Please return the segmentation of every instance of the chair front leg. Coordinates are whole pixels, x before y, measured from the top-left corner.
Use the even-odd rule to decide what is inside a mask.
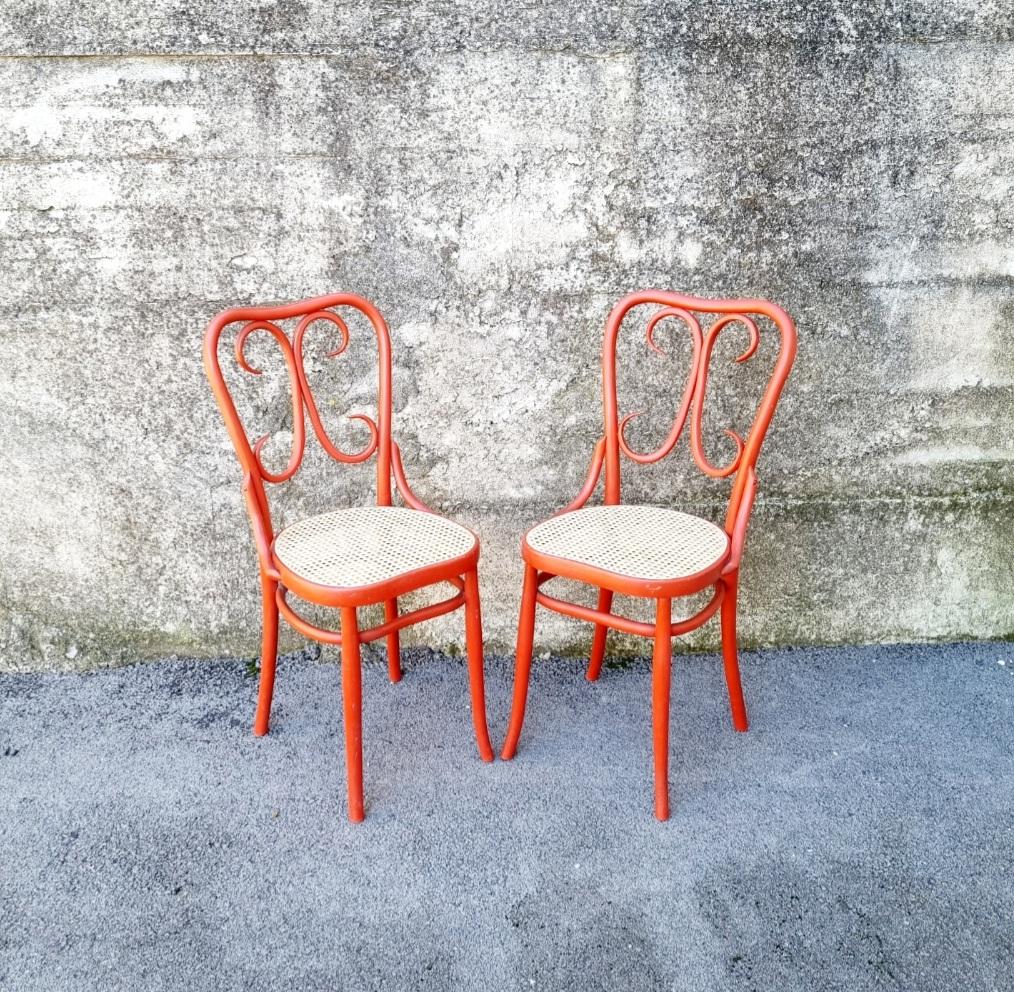
[[[398,631],[394,631],[386,637],[388,660],[389,679],[393,683],[398,683],[402,678],[402,671],[400,665],[400,640]],[[398,607],[396,598],[385,602],[385,622],[389,622],[398,618]]]
[[[671,599],[659,599],[657,603],[652,672],[652,711],[655,790],[655,815],[661,822],[669,818],[668,770],[671,673]]]
[[[492,762],[494,757],[487,727],[484,687],[484,668],[481,611],[477,571],[473,570],[464,575],[466,648],[470,686],[472,718],[480,755],[483,761]]]
[[[533,567],[526,564],[516,646],[516,659],[513,700],[507,736],[501,754],[502,760],[511,760],[515,755],[524,719],[532,658],[536,605],[536,595],[538,587],[537,570]]]
[[[723,659],[734,729],[744,733],[748,728],[748,720],[739,669],[736,625],[738,590],[738,569],[722,580],[725,587],[720,616]]]
[[[341,610],[341,652],[342,686],[347,772],[348,804],[348,817],[353,822],[362,822],[364,818],[362,759],[362,701],[360,641],[356,608],[344,606]]]
[[[590,659],[586,677],[590,681],[596,681],[599,677],[604,658],[608,628],[603,624],[595,624]],[[612,590],[600,589],[598,597],[597,611],[608,613],[611,609],[614,594]]]
[[[259,737],[268,734],[277,658],[279,615],[276,599],[277,581],[261,575],[262,604],[262,646],[260,662],[260,678],[258,698],[254,724],[254,734]]]

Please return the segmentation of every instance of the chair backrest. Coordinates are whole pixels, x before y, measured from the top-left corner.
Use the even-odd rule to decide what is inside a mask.
[[[270,536],[273,532],[264,483],[280,483],[292,479],[302,463],[306,442],[306,415],[321,446],[336,461],[347,464],[361,463],[377,455],[377,505],[391,505],[391,419],[392,415],[390,334],[382,315],[369,301],[352,294],[336,294],[283,305],[267,307],[242,307],[225,310],[210,321],[205,334],[203,352],[204,367],[244,472],[244,491],[255,528],[262,524]],[[371,439],[360,451],[349,453],[340,450],[327,434],[305,372],[303,350],[305,337],[313,324],[324,322],[337,330],[339,343],[327,356],[338,357],[351,341],[348,324],[333,308],[350,308],[367,317],[376,335],[379,367],[376,420],[362,413],[351,416],[367,426]],[[263,435],[251,445],[225,381],[219,359],[219,341],[225,327],[242,321],[234,346],[236,364],[248,374],[258,375],[262,372],[249,364],[244,351],[248,337],[257,332],[269,334],[280,349],[288,371],[292,399],[293,437],[288,462],[280,472],[271,472],[261,461],[261,452],[271,435]],[[300,317],[291,339],[277,322]]]
[[[648,464],[660,461],[674,449],[689,420],[690,447],[695,463],[705,474],[714,478],[734,477],[726,522],[728,532],[738,529],[742,538],[754,493],[756,460],[796,353],[796,329],[788,313],[768,301],[756,299],[703,299],[665,291],[649,290],[630,294],[616,304],[608,317],[602,353],[604,422],[605,503],[621,502],[621,454],[635,463]],[[625,427],[638,413],[619,417],[616,368],[617,338],[625,318],[633,308],[643,305],[659,306],[648,319],[646,335],[648,346],[664,355],[654,339],[655,330],[662,320],[679,319],[691,335],[692,359],[679,408],[667,437],[655,451],[644,453],[632,450],[625,437]],[[726,466],[714,466],[707,457],[702,444],[702,422],[710,360],[720,332],[731,324],[738,324],[749,333],[749,345],[735,361],[744,363],[754,355],[761,340],[755,316],[768,317],[778,329],[781,337],[777,359],[745,440],[732,430],[726,431],[736,444],[736,455]],[[700,315],[717,315],[708,328],[702,325]]]

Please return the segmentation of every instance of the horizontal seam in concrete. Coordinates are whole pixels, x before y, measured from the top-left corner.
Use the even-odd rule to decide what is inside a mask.
[[[811,505],[832,506],[877,505],[939,504],[966,505],[993,503],[1014,503],[1014,493],[1002,492],[970,492],[972,493],[950,495],[942,494],[937,495],[907,494],[846,497],[814,496],[797,497],[776,495],[766,497],[758,494],[756,506],[789,507]]]
[[[336,154],[283,152],[276,154],[242,155],[162,155],[144,154],[46,156],[0,156],[0,165],[38,165],[80,163],[98,163],[111,164],[123,162],[160,162],[183,163],[220,162],[275,162],[293,160],[313,160],[343,163],[348,162],[349,156]],[[389,145],[387,150],[408,150],[410,146],[399,146]],[[25,207],[29,210],[38,210],[39,208]]]
[[[835,280],[825,279],[814,280],[814,285],[820,288],[830,288],[851,287],[859,290],[866,289],[897,289],[955,287],[975,286],[976,288],[1007,289],[1014,287],[1014,276],[971,274],[967,276],[937,276],[919,279],[887,281],[867,281],[860,279],[844,277]]]
[[[400,55],[398,46],[361,46],[351,45],[347,48],[324,51],[295,51],[289,52],[249,51],[194,53],[179,52],[153,53],[129,52],[107,53],[84,53],[0,54],[0,63],[10,61],[109,61],[132,60],[156,61],[169,60],[215,61],[241,59],[344,59],[374,55]],[[645,54],[641,49],[595,52],[572,49],[520,48],[467,49],[435,51],[433,58],[452,58],[462,56],[495,56],[519,53],[532,55],[565,56],[582,59],[599,60],[621,59]]]
[[[19,155],[0,156],[0,165],[38,165],[72,163],[167,162],[182,163],[215,162],[272,162],[294,160],[314,160],[346,164],[355,159],[354,155],[331,152],[292,152],[283,150],[276,153],[238,154],[227,155],[210,153],[188,154],[129,153],[115,154]],[[453,146],[447,145],[447,153],[460,156],[463,152],[482,153],[485,149],[480,145],[455,140]],[[384,146],[385,152],[414,153],[424,155],[417,144],[409,142],[401,144],[392,142]],[[761,138],[751,141],[752,147],[780,147],[784,142],[785,134],[765,139]],[[548,145],[531,145],[531,151],[544,151],[559,155],[568,155],[579,149],[568,147],[559,148]],[[793,197],[791,204],[826,203],[827,195],[821,192],[815,192],[808,197]],[[785,132],[794,140],[804,142],[812,136],[812,129],[801,125],[798,131]],[[873,142],[864,139],[853,142],[838,141],[838,147],[851,149],[872,147]],[[744,193],[730,197],[730,202],[751,203],[757,200],[757,193]],[[892,282],[863,282],[863,285],[892,286]],[[872,232],[880,230],[876,225],[868,224],[863,229]],[[858,213],[863,204],[856,202],[851,211]],[[823,138],[811,138],[814,146],[823,143]],[[26,103],[25,109],[32,109]]]
[[[78,52],[0,53],[0,63],[7,61],[60,60],[212,60],[277,58],[282,59],[310,58],[333,59],[358,55],[399,54],[401,50],[397,45],[350,45],[323,51],[302,50],[286,51],[243,50],[204,52]],[[794,49],[802,45],[816,43],[841,46],[831,54],[847,49],[891,49],[928,46],[965,46],[1014,47],[1014,37],[979,37],[921,36],[893,39],[865,40],[859,37],[831,36],[817,40],[807,36],[747,37],[736,35],[736,42],[743,48],[757,47],[767,49],[778,47]],[[432,57],[493,56],[521,53],[535,55],[560,56],[600,60],[643,56],[661,50],[649,43],[632,48],[603,51],[592,51],[575,48],[517,47],[437,49]],[[682,38],[688,47],[727,44],[728,39],[721,35],[698,38],[688,34]]]
[[[844,507],[874,505],[951,505],[960,506],[980,504],[999,503],[1014,505],[1014,493],[990,491],[948,495],[902,494],[847,497],[837,496],[795,496],[779,494],[768,495],[758,494],[756,507],[790,508],[800,506],[837,506]],[[474,503],[456,501],[441,504],[437,502],[434,508],[446,514],[471,509],[489,509],[491,504],[480,502]],[[689,495],[681,503],[702,508],[724,508],[729,504],[726,498],[695,498]],[[531,501],[512,500],[498,506],[532,507]],[[662,505],[668,501],[663,497],[656,499],[634,500],[631,502],[656,502]],[[543,512],[552,513],[557,507],[547,503]]]
[[[870,496],[834,496],[814,495],[796,496],[780,494],[766,495],[759,493],[756,506],[791,507],[812,505],[827,506],[890,505],[946,504],[953,505],[968,505],[994,503],[1014,503],[1014,492],[1003,492],[990,491],[959,494],[877,494]],[[725,506],[726,500],[694,501],[700,505]]]

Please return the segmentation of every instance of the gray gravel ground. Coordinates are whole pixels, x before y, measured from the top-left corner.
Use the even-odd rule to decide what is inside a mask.
[[[463,662],[421,651],[410,654],[403,684],[390,686],[378,651],[364,673],[367,823],[347,823],[337,668],[299,655],[281,663],[272,736],[256,741],[249,730],[256,684],[243,661],[170,661],[82,676],[17,675],[0,678],[0,990],[42,990],[421,989],[952,990],[1014,990],[1014,644],[981,643],[934,647],[894,647],[749,653],[742,659],[753,725],[747,736],[730,730],[719,661],[710,655],[676,658],[671,762],[674,817],[660,825],[651,814],[649,671],[645,661],[606,670],[599,685],[585,683],[576,660],[537,660],[526,729],[515,762],[481,765],[471,736]],[[510,686],[506,660],[488,660],[488,693],[492,735],[502,740]]]

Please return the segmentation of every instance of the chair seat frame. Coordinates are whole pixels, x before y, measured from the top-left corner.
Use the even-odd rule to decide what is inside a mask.
[[[727,553],[696,574],[664,581],[626,576],[584,563],[539,552],[523,540],[521,550],[525,568],[518,628],[514,690],[508,731],[501,755],[505,761],[515,757],[524,720],[530,677],[537,606],[595,625],[586,678],[594,682],[600,677],[609,629],[652,639],[652,712],[656,818],[666,821],[670,814],[668,774],[672,638],[689,633],[719,614],[724,668],[734,729],[745,733],[749,726],[739,667],[736,627],[739,573],[749,520],[757,492],[756,460],[796,354],[798,334],[788,313],[769,301],[757,299],[705,299],[659,290],[631,293],[616,304],[608,317],[602,352],[604,435],[595,445],[586,479],[577,496],[557,516],[585,507],[604,477],[604,504],[621,504],[621,454],[634,463],[649,464],[662,460],[674,449],[689,420],[691,453],[700,470],[712,478],[734,477],[724,528],[729,538]],[[647,345],[664,356],[653,335],[663,320],[674,319],[683,323],[691,334],[693,357],[679,410],[667,437],[655,451],[644,453],[633,450],[624,438],[625,427],[638,413],[619,418],[616,371],[616,347],[621,326],[631,310],[645,304],[659,307],[647,321]],[[736,323],[750,333],[749,347],[735,359],[744,363],[754,355],[761,339],[754,315],[770,319],[782,337],[775,365],[745,441],[731,429],[726,431],[736,446],[736,455],[726,466],[715,466],[707,459],[702,442],[702,418],[711,354],[722,330]],[[579,580],[599,589],[596,609],[551,596],[542,587],[557,576]],[[655,623],[634,620],[611,611],[615,593],[655,600]],[[711,586],[714,590],[708,603],[691,617],[673,622],[672,599],[699,593]],[[714,313],[718,317],[705,332],[697,315]]]
[[[376,457],[376,505],[391,506],[396,491],[406,506],[421,513],[434,513],[412,490],[405,475],[400,448],[392,439],[392,371],[390,334],[384,318],[372,303],[356,294],[339,293],[279,306],[230,308],[215,316],[206,329],[203,354],[204,368],[243,469],[242,491],[258,556],[263,620],[259,692],[254,723],[255,736],[268,734],[275,677],[280,616],[303,636],[340,647],[348,790],[348,816],[355,823],[365,819],[362,765],[362,706],[361,645],[382,639],[386,640],[389,678],[395,683],[401,680],[399,631],[463,607],[472,719],[481,759],[494,760],[486,722],[481,615],[477,569],[480,548],[477,536],[469,552],[365,586],[339,587],[314,583],[285,566],[274,552],[275,537],[265,483],[285,483],[297,473],[305,452],[307,416],[319,443],[337,463],[354,464]],[[344,452],[334,444],[325,429],[304,369],[303,338],[313,324],[324,321],[337,330],[341,341],[327,356],[337,358],[350,343],[350,329],[338,309],[346,307],[366,317],[376,334],[378,354],[377,417],[351,415],[369,430],[370,440],[359,452]],[[269,435],[262,436],[251,445],[230,393],[219,360],[219,344],[224,328],[236,323],[243,324],[235,339],[235,359],[242,371],[259,376],[262,371],[250,365],[243,350],[251,333],[270,334],[282,353],[289,376],[293,409],[293,439],[287,464],[279,473],[267,469],[260,457]],[[302,617],[287,600],[290,592],[304,601],[340,610],[340,629],[321,628]],[[401,613],[398,597],[440,583],[449,583],[455,591],[448,599]],[[360,626],[357,608],[384,603],[384,622],[368,629]],[[300,318],[291,342],[279,321]]]

